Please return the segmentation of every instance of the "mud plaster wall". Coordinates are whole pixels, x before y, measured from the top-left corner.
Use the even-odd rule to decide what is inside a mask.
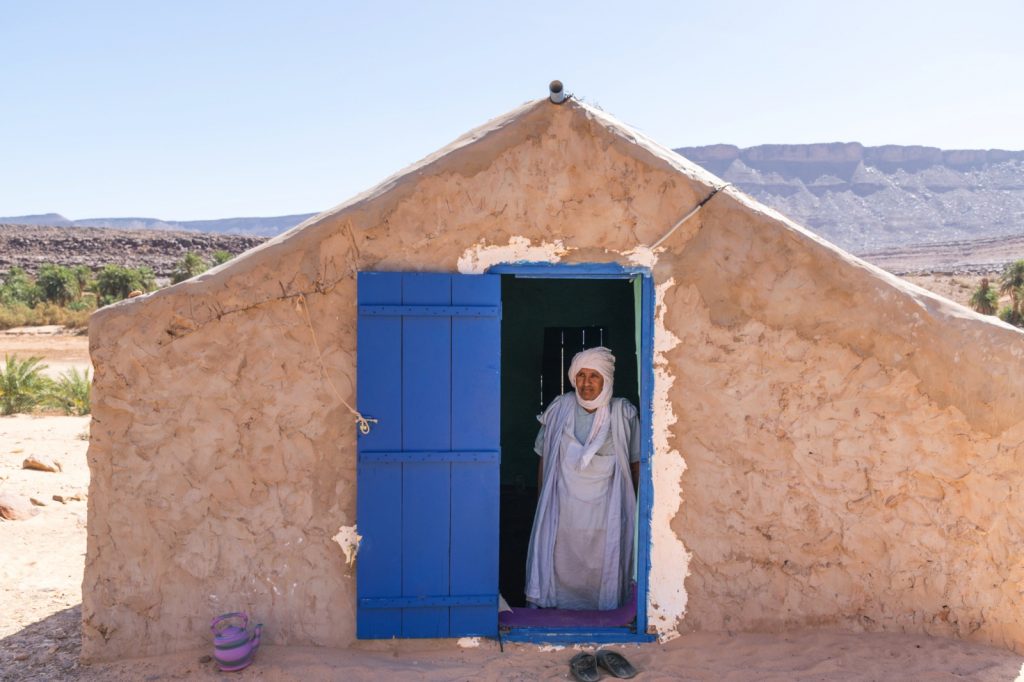
[[[651,243],[707,192],[706,177],[653,156],[589,109],[540,103],[526,107],[455,144],[458,148],[194,281],[99,312],[90,327],[95,376],[88,547],[83,595],[83,655],[88,661],[157,653],[206,645],[211,615],[244,608],[266,624],[265,637],[274,643],[346,646],[354,640],[355,578],[342,547],[330,540],[340,527],[355,525],[355,436],[351,417],[326,382],[297,295],[303,293],[330,377],[343,399],[355,403],[355,272],[370,269],[452,271],[471,269],[493,247],[529,248],[566,261],[627,261],[638,244]],[[1018,599],[1020,527],[1012,505],[1019,493],[1022,432],[1012,377],[993,387],[991,401],[971,410],[994,362],[1021,377],[1021,335],[909,294],[735,197],[722,195],[671,239],[653,267],[660,298],[657,385],[664,402],[656,418],[655,508],[675,534],[653,550],[651,605],[660,628],[773,628],[812,623],[969,634],[976,611],[975,638],[1020,643],[1009,614]],[[914,360],[921,341],[935,340],[925,361]],[[950,370],[961,343],[960,376]]]
[[[816,258],[819,248],[788,233],[763,229],[754,215],[725,209],[688,242],[674,270],[680,284],[665,296],[670,326],[681,341],[666,357],[683,392],[675,443],[689,466],[683,481],[683,508],[672,524],[691,551],[687,629],[763,629],[830,625],[869,630],[898,630],[965,637],[1021,650],[1024,640],[1020,617],[1024,582],[1021,470],[1024,463],[1024,415],[1020,382],[1024,335],[1001,326],[977,324],[971,316],[912,289],[905,294],[859,269]]]

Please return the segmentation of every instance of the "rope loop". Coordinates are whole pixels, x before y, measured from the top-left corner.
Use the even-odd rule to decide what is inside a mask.
[[[364,436],[370,432],[370,423],[378,424],[378,419],[365,417],[356,411],[356,422],[358,425],[359,430]]]
[[[375,424],[379,421],[374,418],[366,417],[348,403],[341,395],[328,373],[308,309],[308,305],[304,293],[299,293],[296,297],[298,306],[304,315],[304,319],[309,329],[318,357],[322,374],[327,383],[330,387],[339,401],[355,416],[355,421],[361,434],[366,435],[371,431],[371,423]]]

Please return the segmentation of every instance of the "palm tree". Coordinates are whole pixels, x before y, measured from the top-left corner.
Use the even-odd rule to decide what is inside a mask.
[[[41,373],[46,367],[38,356],[22,360],[14,355],[5,357],[5,366],[0,371],[0,414],[9,415],[29,411],[40,402],[46,390],[49,380]]]
[[[1011,308],[1013,313],[1021,314],[1021,292],[1024,287],[1024,260],[1017,260],[1005,266],[999,278],[1000,286],[999,290],[1001,294],[1008,294],[1011,299]]]
[[[992,315],[997,312],[998,302],[998,294],[990,286],[988,278],[982,278],[980,285],[974,292],[971,297],[970,302],[971,307],[977,312],[988,315]]]
[[[80,373],[77,368],[72,367],[49,384],[42,398],[44,404],[63,410],[67,415],[85,415],[90,413],[90,374],[89,369],[85,369],[84,373]]]
[[[71,270],[75,277],[78,284],[79,290],[83,293],[92,289],[95,284],[92,268],[86,265],[72,266]]]
[[[131,291],[140,290],[146,292],[154,290],[156,286],[154,273],[147,267],[131,268],[113,264],[104,266],[97,276],[96,289],[100,296],[100,304],[106,305],[129,297]]]
[[[176,264],[172,273],[172,284],[176,284],[191,278],[207,270],[209,266],[198,254],[191,252],[186,252],[183,258]]]
[[[68,267],[52,264],[46,264],[41,267],[36,278],[36,283],[42,293],[45,300],[53,302],[61,306],[65,306],[80,295],[81,291],[78,276]]]

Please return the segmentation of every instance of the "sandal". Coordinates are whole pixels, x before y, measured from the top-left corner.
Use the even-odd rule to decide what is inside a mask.
[[[616,652],[601,649],[596,652],[596,661],[598,665],[606,670],[613,676],[617,678],[631,678],[637,675],[637,671],[629,662],[626,658]]]
[[[570,670],[573,678],[581,682],[598,682],[600,675],[597,668],[595,656],[582,652],[575,655],[570,661]]]

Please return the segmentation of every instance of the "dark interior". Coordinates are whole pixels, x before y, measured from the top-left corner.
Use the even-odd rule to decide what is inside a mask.
[[[581,349],[602,345],[610,348],[616,357],[615,395],[627,398],[638,406],[637,355],[637,312],[635,283],[627,279],[548,279],[520,278],[509,275],[502,277],[501,482],[499,572],[499,590],[512,607],[525,606],[524,584],[526,556],[537,498],[537,456],[532,448],[539,428],[537,417],[555,396],[572,389],[565,375],[573,355]]]

